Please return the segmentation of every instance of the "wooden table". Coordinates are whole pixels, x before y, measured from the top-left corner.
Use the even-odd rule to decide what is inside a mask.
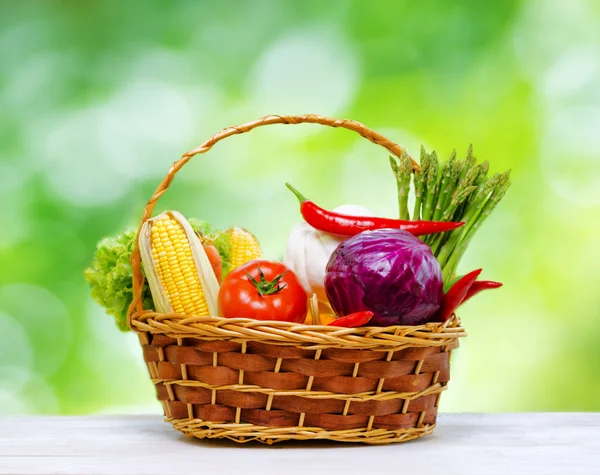
[[[335,474],[437,474],[499,474],[563,474],[567,475],[600,474],[600,413],[531,413],[527,414],[441,414],[434,434],[409,443],[381,446],[345,445],[326,442],[298,442],[268,447],[259,444],[239,445],[225,441],[201,441],[189,439],[176,432],[158,416],[18,417],[0,419],[0,474],[135,474],[154,475],[202,473],[208,475],[238,474],[242,475]]]

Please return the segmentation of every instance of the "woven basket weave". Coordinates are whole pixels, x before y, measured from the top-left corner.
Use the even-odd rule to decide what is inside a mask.
[[[367,327],[354,329],[214,317],[188,317],[177,314],[162,314],[143,309],[141,296],[144,280],[142,275],[139,250],[136,245],[132,259],[134,299],[129,311],[129,326],[139,335],[144,357],[167,419],[176,429],[191,437],[204,438],[226,438],[239,442],[255,440],[269,444],[287,440],[322,439],[380,444],[410,440],[432,432],[435,425],[439,399],[449,380],[450,353],[458,346],[458,338],[467,335],[456,316],[443,323],[416,326]],[[150,218],[157,201],[170,185],[176,173],[195,155],[207,152],[219,141],[232,135],[244,133],[262,125],[312,123],[352,130],[398,157],[402,152],[402,147],[356,121],[339,120],[313,115],[298,116],[270,116],[242,125],[224,129],[174,163],[146,206],[142,223]]]

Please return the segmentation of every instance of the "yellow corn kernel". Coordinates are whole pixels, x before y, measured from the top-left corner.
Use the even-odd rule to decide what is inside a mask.
[[[229,262],[230,268],[234,269],[250,261],[261,257],[261,252],[260,245],[255,236],[246,230],[241,228],[233,227],[228,232],[231,242],[231,252]]]
[[[168,300],[176,313],[187,315],[204,316],[210,315],[207,303],[196,268],[191,247],[183,227],[178,221],[168,214],[164,214],[153,222],[151,230],[151,248],[152,256],[158,276],[166,294]]]

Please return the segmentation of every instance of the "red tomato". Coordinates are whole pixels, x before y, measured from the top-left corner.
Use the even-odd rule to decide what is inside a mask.
[[[251,261],[231,271],[223,280],[219,294],[219,304],[222,316],[226,318],[245,318],[261,320],[273,320],[303,323],[307,313],[307,295],[294,274],[289,268],[278,262],[258,259]]]

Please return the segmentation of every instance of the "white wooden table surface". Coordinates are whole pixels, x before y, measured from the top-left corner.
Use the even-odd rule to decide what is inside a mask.
[[[158,416],[22,417],[0,418],[0,474],[99,474],[154,475],[202,473],[209,475],[238,474],[242,475],[385,474],[474,474],[478,475],[537,474],[600,474],[600,413],[532,413],[526,414],[441,414],[434,434],[412,442],[384,446],[348,445],[325,442],[298,442],[272,446],[255,445],[239,445],[225,441],[203,441],[188,439],[174,430]]]

